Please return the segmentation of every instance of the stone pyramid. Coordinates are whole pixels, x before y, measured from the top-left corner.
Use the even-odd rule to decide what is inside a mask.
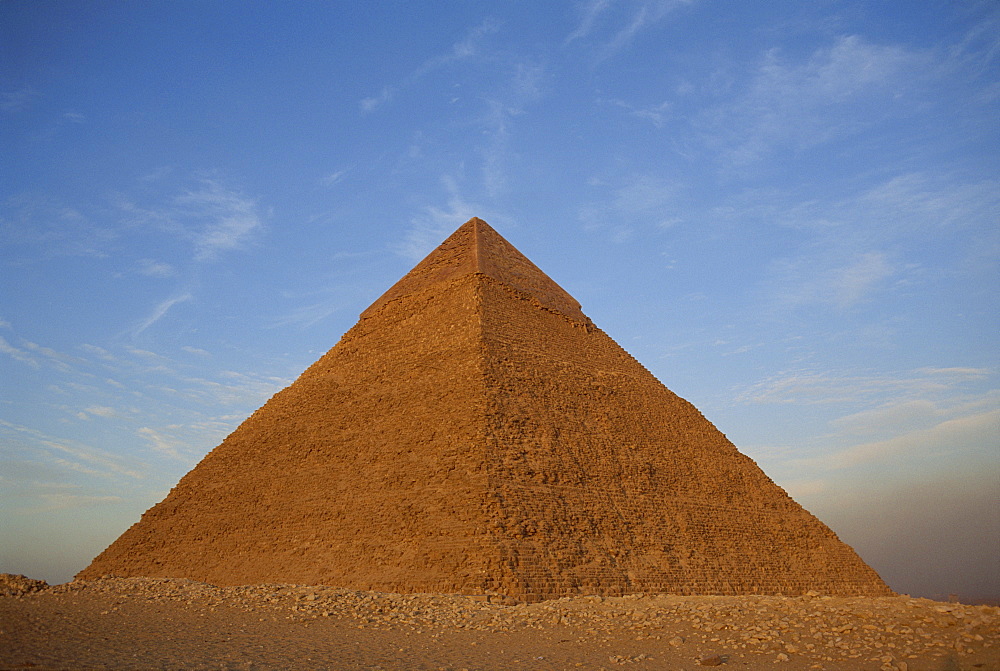
[[[264,583],[325,584],[365,590],[509,595],[525,601],[580,594],[663,592],[682,594],[782,594],[891,595],[881,578],[827,527],[791,499],[690,404],[670,391],[584,315],[577,302],[481,219],[471,219],[370,306],[338,344],[244,422],[77,577],[121,576],[184,577],[221,585]]]

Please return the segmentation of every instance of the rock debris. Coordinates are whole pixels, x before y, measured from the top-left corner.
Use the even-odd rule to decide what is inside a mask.
[[[1000,608],[938,602],[910,597],[826,597],[625,595],[620,597],[568,597],[537,603],[513,603],[459,595],[382,593],[321,586],[276,584],[221,587],[184,579],[106,578],[49,587],[26,583],[0,597],[0,668],[60,668],[93,662],[97,668],[149,668],[120,666],[125,655],[154,656],[158,668],[209,668],[222,654],[246,665],[227,668],[277,668],[304,651],[304,640],[269,639],[276,626],[308,637],[308,632],[334,632],[343,647],[353,641],[391,641],[395,662],[379,666],[358,650],[356,662],[311,667],[299,660],[287,668],[431,668],[440,648],[462,636],[461,653],[448,653],[469,668],[509,668],[518,653],[516,668],[692,668],[871,669],[899,671],[1000,668]],[[142,642],[144,627],[152,627],[147,652],[114,643],[108,632],[116,626]],[[181,653],[190,666],[173,666]],[[205,636],[213,643],[204,649]]]

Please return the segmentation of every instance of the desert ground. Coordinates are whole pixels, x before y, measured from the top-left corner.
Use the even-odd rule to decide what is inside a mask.
[[[0,668],[7,669],[611,669],[695,669],[707,666],[744,670],[888,670],[919,671],[1000,670],[1000,608],[938,602],[904,596],[877,598],[744,596],[738,597],[636,595],[608,598],[584,596],[527,604],[500,597],[364,592],[321,586],[263,585],[220,587],[181,579],[109,578],[51,586],[19,576],[0,575]]]

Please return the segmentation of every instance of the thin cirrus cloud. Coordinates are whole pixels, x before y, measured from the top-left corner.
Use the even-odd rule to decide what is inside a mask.
[[[0,420],[0,436],[5,436],[12,444],[25,442],[36,450],[48,455],[51,462],[58,466],[86,474],[107,477],[125,476],[136,479],[143,479],[146,475],[115,456],[76,440],[60,438],[36,429],[4,420]]]
[[[345,169],[346,170],[339,170],[328,174],[320,180],[322,185],[327,186],[332,186],[342,181],[349,171]]]
[[[384,86],[379,93],[374,96],[364,98],[359,102],[359,106],[362,111],[367,113],[372,112],[392,100],[394,94],[394,90],[388,86]]]
[[[593,31],[598,18],[611,4],[611,0],[592,0],[582,5],[580,20],[576,27],[565,39],[565,44],[586,37]]]
[[[852,308],[867,299],[897,272],[886,253],[875,251],[849,252],[847,257],[823,258],[828,255],[805,254],[799,257],[779,260],[772,264],[771,272],[775,286],[772,300],[776,309],[785,310],[806,306],[831,306],[841,310]]]
[[[102,221],[100,215],[92,215],[84,208],[68,206],[56,197],[34,194],[21,194],[0,203],[0,241],[6,249],[7,258],[18,263],[33,263],[59,257],[85,257],[106,258],[109,246],[116,241],[119,231]]]
[[[1000,180],[964,181],[958,175],[940,174],[931,175],[919,172],[900,174],[872,188],[862,196],[857,204],[858,209],[877,215],[885,227],[895,223],[895,230],[904,229],[909,232],[917,228],[931,228],[942,229],[975,227],[992,224],[1000,213]]]
[[[190,447],[182,442],[164,435],[161,432],[149,427],[141,427],[135,432],[140,436],[147,441],[150,447],[155,451],[177,460],[188,461],[190,457],[186,453]]]
[[[41,364],[38,359],[23,349],[17,347],[8,342],[3,336],[0,336],[0,352],[7,355],[15,360],[28,365],[34,368],[39,368]]]
[[[445,208],[431,206],[426,208],[425,212],[413,218],[401,244],[397,248],[398,253],[407,259],[418,261],[437,246],[443,238],[465,221],[477,215],[477,209],[457,198],[451,198]]]
[[[420,260],[460,225],[473,217],[489,216],[482,207],[466,201],[459,192],[455,181],[448,176],[442,180],[449,195],[445,207],[429,206],[413,217],[401,244],[395,246],[395,251],[405,258],[416,261]]]
[[[914,172],[898,174],[858,192],[834,200],[827,197],[783,202],[780,194],[774,196],[768,210],[754,215],[798,232],[807,242],[797,247],[793,253],[772,259],[760,281],[763,303],[772,313],[815,307],[849,311],[929,281],[941,274],[975,276],[994,263],[1000,249],[1000,237],[994,224],[1000,208],[1000,181],[969,180],[961,175],[944,172],[932,175]],[[945,271],[950,258],[954,258],[957,265]]]
[[[7,113],[19,113],[27,111],[33,106],[34,102],[40,98],[41,94],[36,90],[30,87],[23,87],[18,89],[5,91],[0,94],[0,111]]]
[[[154,426],[143,426],[135,430],[135,435],[145,443],[152,458],[166,457],[170,462],[178,462],[189,467],[194,465],[207,448],[222,441],[234,429],[234,416],[219,416],[202,419],[185,425],[169,424]]]
[[[641,228],[652,221],[662,228],[668,228],[677,223],[677,219],[663,214],[677,211],[676,204],[680,186],[673,180],[650,174],[632,175],[609,190],[609,185],[599,180],[592,180],[591,185],[598,193],[595,201],[580,208],[579,216],[588,230],[604,229],[608,231],[615,242],[621,243],[631,239],[636,228]]]
[[[944,369],[922,368],[908,374],[890,375],[839,374],[834,372],[796,371],[783,373],[751,386],[736,397],[736,401],[742,403],[768,404],[772,403],[810,405],[866,402],[889,395],[898,399],[914,399],[954,392],[967,384],[982,381],[990,375],[989,371],[976,368],[954,368]]]
[[[996,436],[1000,433],[1000,409],[946,420],[931,427],[901,434],[885,440],[862,443],[828,455],[798,460],[793,465],[803,468],[818,468],[824,470],[837,470],[881,463],[895,462],[904,457],[927,463],[932,459],[946,458],[953,454],[970,455],[979,452],[986,459],[995,445]]]
[[[427,59],[398,85],[384,85],[376,95],[364,98],[359,103],[359,107],[363,113],[371,113],[392,101],[398,92],[410,87],[429,74],[445,66],[472,58],[481,53],[483,41],[489,36],[498,32],[502,25],[490,17],[468,30],[462,39],[454,43],[446,53]]]
[[[80,362],[78,358],[57,351],[53,349],[22,338],[17,339],[20,346],[15,345],[0,335],[0,353],[5,354],[13,359],[36,369],[41,368],[45,364],[63,372],[69,372],[73,370],[73,365]]]
[[[672,102],[668,100],[655,105],[636,105],[627,101],[619,99],[608,99],[606,103],[625,110],[631,116],[651,122],[657,128],[663,128],[669,118],[673,106]]]
[[[153,257],[161,254],[164,247],[156,235],[163,235],[188,245],[194,263],[207,263],[219,260],[224,254],[243,249],[264,227],[256,201],[214,180],[203,179],[194,187],[177,193],[154,196],[151,204],[141,204],[139,199],[118,192],[110,196],[114,214],[110,217],[104,208],[85,205],[70,208],[55,198],[24,195],[9,200],[0,206],[0,239],[10,251],[10,258],[17,263],[33,264],[56,257],[74,256],[78,257],[109,258],[129,247],[147,251],[138,260],[131,263],[132,272],[152,278],[168,278],[178,274],[177,264]]]
[[[515,118],[523,114],[529,104],[542,98],[542,81],[544,74],[544,68],[538,64],[519,62],[512,66],[507,80],[487,101],[488,112],[483,118],[482,124],[487,140],[481,151],[483,158],[482,166],[483,182],[486,193],[494,198],[501,194],[507,183],[507,165],[509,157],[510,138]]]
[[[184,294],[165,300],[156,305],[150,314],[135,327],[132,332],[133,336],[137,336],[152,326],[165,316],[169,310],[178,304],[191,300],[194,296],[188,292]]]
[[[121,496],[109,495],[100,496],[73,494],[61,492],[54,493],[42,493],[37,496],[44,502],[32,511],[37,512],[47,512],[70,509],[74,509],[111,504],[120,504],[123,500]]]
[[[602,43],[598,53],[598,60],[605,60],[625,48],[643,31],[657,24],[673,11],[682,6],[693,4],[694,0],[647,0],[623,3],[612,0],[591,0],[582,6],[579,22],[563,42],[564,46],[578,40],[594,39]],[[618,16],[612,9],[621,4],[629,5],[624,23],[618,22],[607,15]]]
[[[142,275],[149,277],[160,278],[167,278],[176,274],[176,269],[170,264],[150,259],[141,259],[137,265],[137,272]]]
[[[818,198],[800,201],[784,201],[779,194],[770,194],[770,208],[764,215],[782,226],[829,234],[832,243],[835,238],[842,238],[844,229],[864,229],[865,240],[880,242],[890,240],[896,243],[904,243],[916,233],[922,234],[918,239],[955,229],[991,228],[1000,212],[1000,180],[971,180],[959,174],[943,171],[932,174],[921,171],[895,174],[855,192],[841,192],[838,199]]]
[[[168,195],[148,205],[141,204],[135,199],[120,193],[114,196],[113,201],[121,217],[122,233],[146,233],[156,231],[187,242],[193,248],[193,259],[197,262],[209,262],[217,260],[226,252],[242,249],[264,226],[255,200],[212,179],[201,179],[196,187],[185,189],[178,194]],[[173,273],[173,267],[167,263],[146,258],[139,262],[139,272],[153,276],[166,276]]]
[[[150,205],[142,205],[119,193],[115,199],[125,232],[148,234],[149,231],[156,231],[189,244],[192,252],[191,260],[197,266],[217,262],[224,254],[243,249],[263,228],[256,201],[211,179],[201,179],[195,188],[189,188]],[[175,306],[195,297],[186,289],[156,304],[145,318],[141,319],[131,330],[132,338],[140,335],[163,319]],[[138,273],[153,278],[169,278],[180,274],[175,264],[147,257],[141,259],[133,266]]]
[[[776,149],[784,147],[796,149],[817,145],[858,131],[903,110],[900,106],[917,95],[922,74],[932,62],[927,55],[897,46],[872,44],[854,35],[837,38],[830,46],[818,49],[803,60],[797,60],[776,49],[769,50],[753,72],[745,91],[731,101],[707,110],[696,123],[703,128],[710,143],[719,146],[725,161],[742,165],[757,161]]]
[[[483,56],[488,38],[501,30],[503,23],[488,17],[469,29],[461,40],[457,41],[443,54],[429,58],[414,70],[400,83],[384,85],[377,94],[360,100],[359,106],[363,113],[371,113],[393,101],[398,94],[409,89],[433,73],[453,65],[473,63],[473,67],[489,69],[489,78],[495,82],[488,94],[480,97],[485,109],[474,122],[482,129],[484,141],[478,148],[482,187],[488,196],[496,198],[505,190],[508,182],[507,166],[510,158],[509,146],[514,119],[524,113],[528,105],[542,98],[542,83],[546,69],[535,59],[520,57],[506,57],[476,58]],[[334,172],[335,178],[323,180],[326,185],[336,183],[343,175]],[[420,151],[416,146],[410,151]]]
[[[158,353],[124,345],[124,354],[116,354],[100,347],[86,344],[79,347],[90,358],[86,363],[87,367],[105,369],[119,375],[127,375],[133,379],[133,388],[138,399],[155,402],[157,410],[167,408],[170,403],[181,401],[197,401],[201,408],[205,404],[250,407],[262,402],[277,390],[289,384],[290,380],[284,377],[215,369],[206,366],[212,357],[211,353],[203,349],[187,346],[180,347],[181,351],[199,358],[196,363],[178,361]],[[136,375],[145,375],[154,371],[158,376],[141,385],[136,382]],[[94,395],[95,389],[80,389],[71,382],[65,382],[62,386]],[[95,404],[83,411],[93,415],[101,415],[101,407]],[[193,367],[202,372],[202,376],[193,376],[185,372]],[[113,380],[104,380],[110,386],[121,387]],[[120,417],[122,413],[109,408],[104,413],[113,412]]]
[[[256,202],[213,181],[205,181],[200,189],[188,191],[176,198],[180,211],[199,224],[193,234],[196,260],[207,261],[215,259],[219,254],[242,247],[250,236],[263,226],[256,210]]]
[[[76,415],[81,419],[89,419],[92,417],[99,417],[108,419],[120,416],[120,413],[112,407],[104,406],[89,406]]]

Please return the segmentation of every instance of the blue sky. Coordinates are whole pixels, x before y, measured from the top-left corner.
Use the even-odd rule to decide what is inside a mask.
[[[1000,409],[997,300],[1000,247],[1000,10],[994,2],[585,0],[581,2],[58,2],[9,0],[0,6],[0,570],[64,582],[139,517],[248,415],[330,348],[373,300],[467,218],[480,215],[580,301],[586,313],[671,389],[688,399],[803,505],[829,524],[899,591],[924,595],[1000,596]]]

